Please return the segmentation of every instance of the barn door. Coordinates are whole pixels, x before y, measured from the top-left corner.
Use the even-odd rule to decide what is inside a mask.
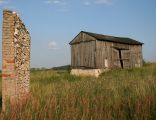
[[[123,68],[129,68],[130,66],[130,51],[128,50],[121,50],[121,59],[123,63]]]
[[[116,68],[121,68],[120,58],[119,55],[120,57],[119,52],[117,49],[113,49],[113,55],[112,53],[113,61],[113,67]]]
[[[116,68],[129,68],[130,65],[129,60],[130,53],[129,50],[121,49],[113,49],[113,67]]]

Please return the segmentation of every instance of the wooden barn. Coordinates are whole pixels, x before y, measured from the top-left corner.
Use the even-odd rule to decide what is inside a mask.
[[[143,43],[140,42],[132,39],[131,38],[117,37],[99,34],[88,32],[81,31],[69,44],[71,45],[71,62],[72,70],[73,74],[77,74],[74,72],[78,72],[78,74],[84,73],[90,70],[96,72],[101,73],[101,70],[111,69],[120,68],[126,68],[141,67],[143,63],[142,51],[142,47]],[[92,73],[93,72],[89,73],[92,74]],[[94,71],[97,70],[99,71]]]

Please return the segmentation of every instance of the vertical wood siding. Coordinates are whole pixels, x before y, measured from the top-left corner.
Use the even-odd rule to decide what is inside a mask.
[[[142,53],[142,45],[133,45],[117,43],[104,41],[100,41],[84,33],[80,33],[75,39],[77,42],[76,44],[72,44],[71,47],[71,63],[72,67],[77,68],[81,67],[88,68],[96,68],[100,69],[108,67],[109,68],[121,68],[121,62],[122,60],[123,68],[142,67],[142,58],[143,60]]]
[[[80,35],[75,38],[78,39],[82,39],[80,40],[76,40],[80,42],[79,43],[71,45],[71,63],[72,67],[77,68],[81,67],[81,68],[85,67],[83,68],[95,68],[95,61],[94,57],[95,51],[95,38],[91,37],[90,36],[83,33],[80,34]]]

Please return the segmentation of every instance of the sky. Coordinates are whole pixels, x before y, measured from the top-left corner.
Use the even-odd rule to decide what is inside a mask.
[[[149,61],[156,61],[156,0],[0,0],[0,50],[2,49],[2,29],[3,13],[3,9],[9,9],[17,12],[20,17],[23,21],[31,35],[31,68],[39,68],[44,67],[49,68],[64,65],[70,64],[70,49],[69,42],[81,31],[85,31],[121,37],[128,37],[139,41],[144,43],[143,50],[143,54],[144,60]],[[1,56],[0,57],[0,65],[1,63]],[[0,51],[0,55],[3,52]]]

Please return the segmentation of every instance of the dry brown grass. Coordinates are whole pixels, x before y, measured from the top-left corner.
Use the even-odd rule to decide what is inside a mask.
[[[33,71],[31,74],[31,96],[29,100],[22,108],[17,108],[16,110],[12,111],[8,108],[6,112],[1,114],[1,119],[10,120],[8,119],[25,120],[44,120],[48,119],[53,120],[155,120],[156,116],[156,64],[150,64],[140,68],[133,69],[127,70],[113,70],[103,74],[99,78],[85,77],[80,77],[72,76],[66,71]]]

